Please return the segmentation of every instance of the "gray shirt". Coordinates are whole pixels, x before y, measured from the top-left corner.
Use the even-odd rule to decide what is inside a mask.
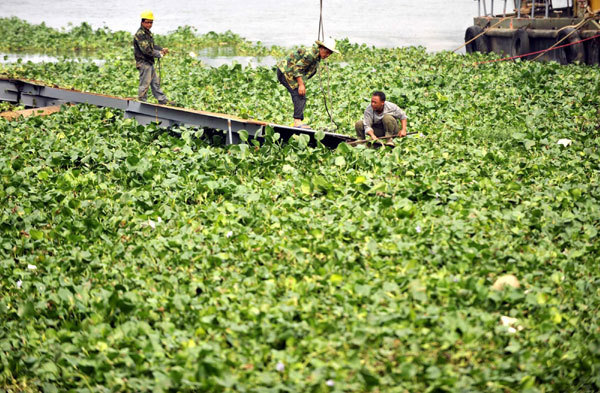
[[[397,119],[402,120],[407,119],[405,112],[395,104],[385,100],[383,111],[380,113],[375,112],[370,104],[366,109],[364,113],[364,118],[363,120],[365,133],[372,129],[373,124],[377,124],[382,122],[383,116],[387,114],[392,116]]]

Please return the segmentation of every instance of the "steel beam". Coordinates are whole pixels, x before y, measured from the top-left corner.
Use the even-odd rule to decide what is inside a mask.
[[[18,88],[15,84],[8,80],[0,79],[0,100],[13,103],[18,103],[20,100],[20,93]]]
[[[220,130],[226,132],[226,144],[236,144],[241,143],[238,131],[245,130],[250,138],[263,138],[266,126],[271,127],[285,141],[298,134],[304,134],[309,136],[312,144],[316,143],[316,135],[317,131],[283,126],[250,119],[242,119],[234,116],[155,104],[111,96],[46,86],[33,81],[19,80],[0,78],[0,100],[23,104],[29,107],[37,108],[68,103],[93,105],[101,107],[108,107],[124,111],[125,118],[135,118],[142,126],[153,122],[162,127],[183,126]],[[353,141],[356,139],[346,135],[325,132],[321,144],[331,148],[336,148],[340,143]]]

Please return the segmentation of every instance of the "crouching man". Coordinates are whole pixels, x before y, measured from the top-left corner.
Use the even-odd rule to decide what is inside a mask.
[[[393,136],[403,137],[407,135],[407,117],[404,111],[395,104],[387,101],[384,92],[377,91],[372,94],[371,103],[365,110],[363,119],[356,122],[355,127],[358,139],[365,140],[367,134],[373,139],[377,139],[384,136],[388,137]],[[398,120],[401,122],[401,127],[399,127]]]

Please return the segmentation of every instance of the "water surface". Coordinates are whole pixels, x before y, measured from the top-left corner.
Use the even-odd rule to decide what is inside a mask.
[[[107,26],[112,30],[125,30],[133,33],[139,27],[139,13],[146,8],[153,10],[155,17],[154,32],[165,33],[184,25],[194,26],[200,33],[212,31],[221,32],[230,30],[250,40],[285,46],[310,44],[318,35],[319,0],[172,0],[168,1],[138,0],[106,0],[102,2],[65,0],[42,1],[36,0],[0,0],[0,17],[16,16],[33,23],[44,22],[51,27],[68,27],[69,23],[78,25],[85,20],[95,28]],[[431,51],[448,50],[454,49],[462,43],[465,29],[472,24],[472,19],[477,13],[477,2],[470,0],[431,0],[425,1],[403,0],[381,0],[375,1],[353,0],[324,0],[324,25],[326,35],[341,38],[347,37],[353,42],[384,47],[420,45]],[[496,9],[499,13],[503,2],[496,1]]]

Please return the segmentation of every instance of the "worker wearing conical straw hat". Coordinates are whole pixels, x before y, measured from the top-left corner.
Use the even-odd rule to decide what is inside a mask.
[[[301,48],[286,57],[277,64],[277,73],[278,81],[287,89],[291,96],[294,108],[293,119],[294,117],[294,126],[300,128],[311,128],[307,125],[303,124],[304,116],[304,110],[306,103],[306,89],[305,82],[315,74],[321,60],[325,59],[330,56],[333,52],[339,53],[336,49],[335,41],[328,39],[323,41],[317,40],[311,48]]]

